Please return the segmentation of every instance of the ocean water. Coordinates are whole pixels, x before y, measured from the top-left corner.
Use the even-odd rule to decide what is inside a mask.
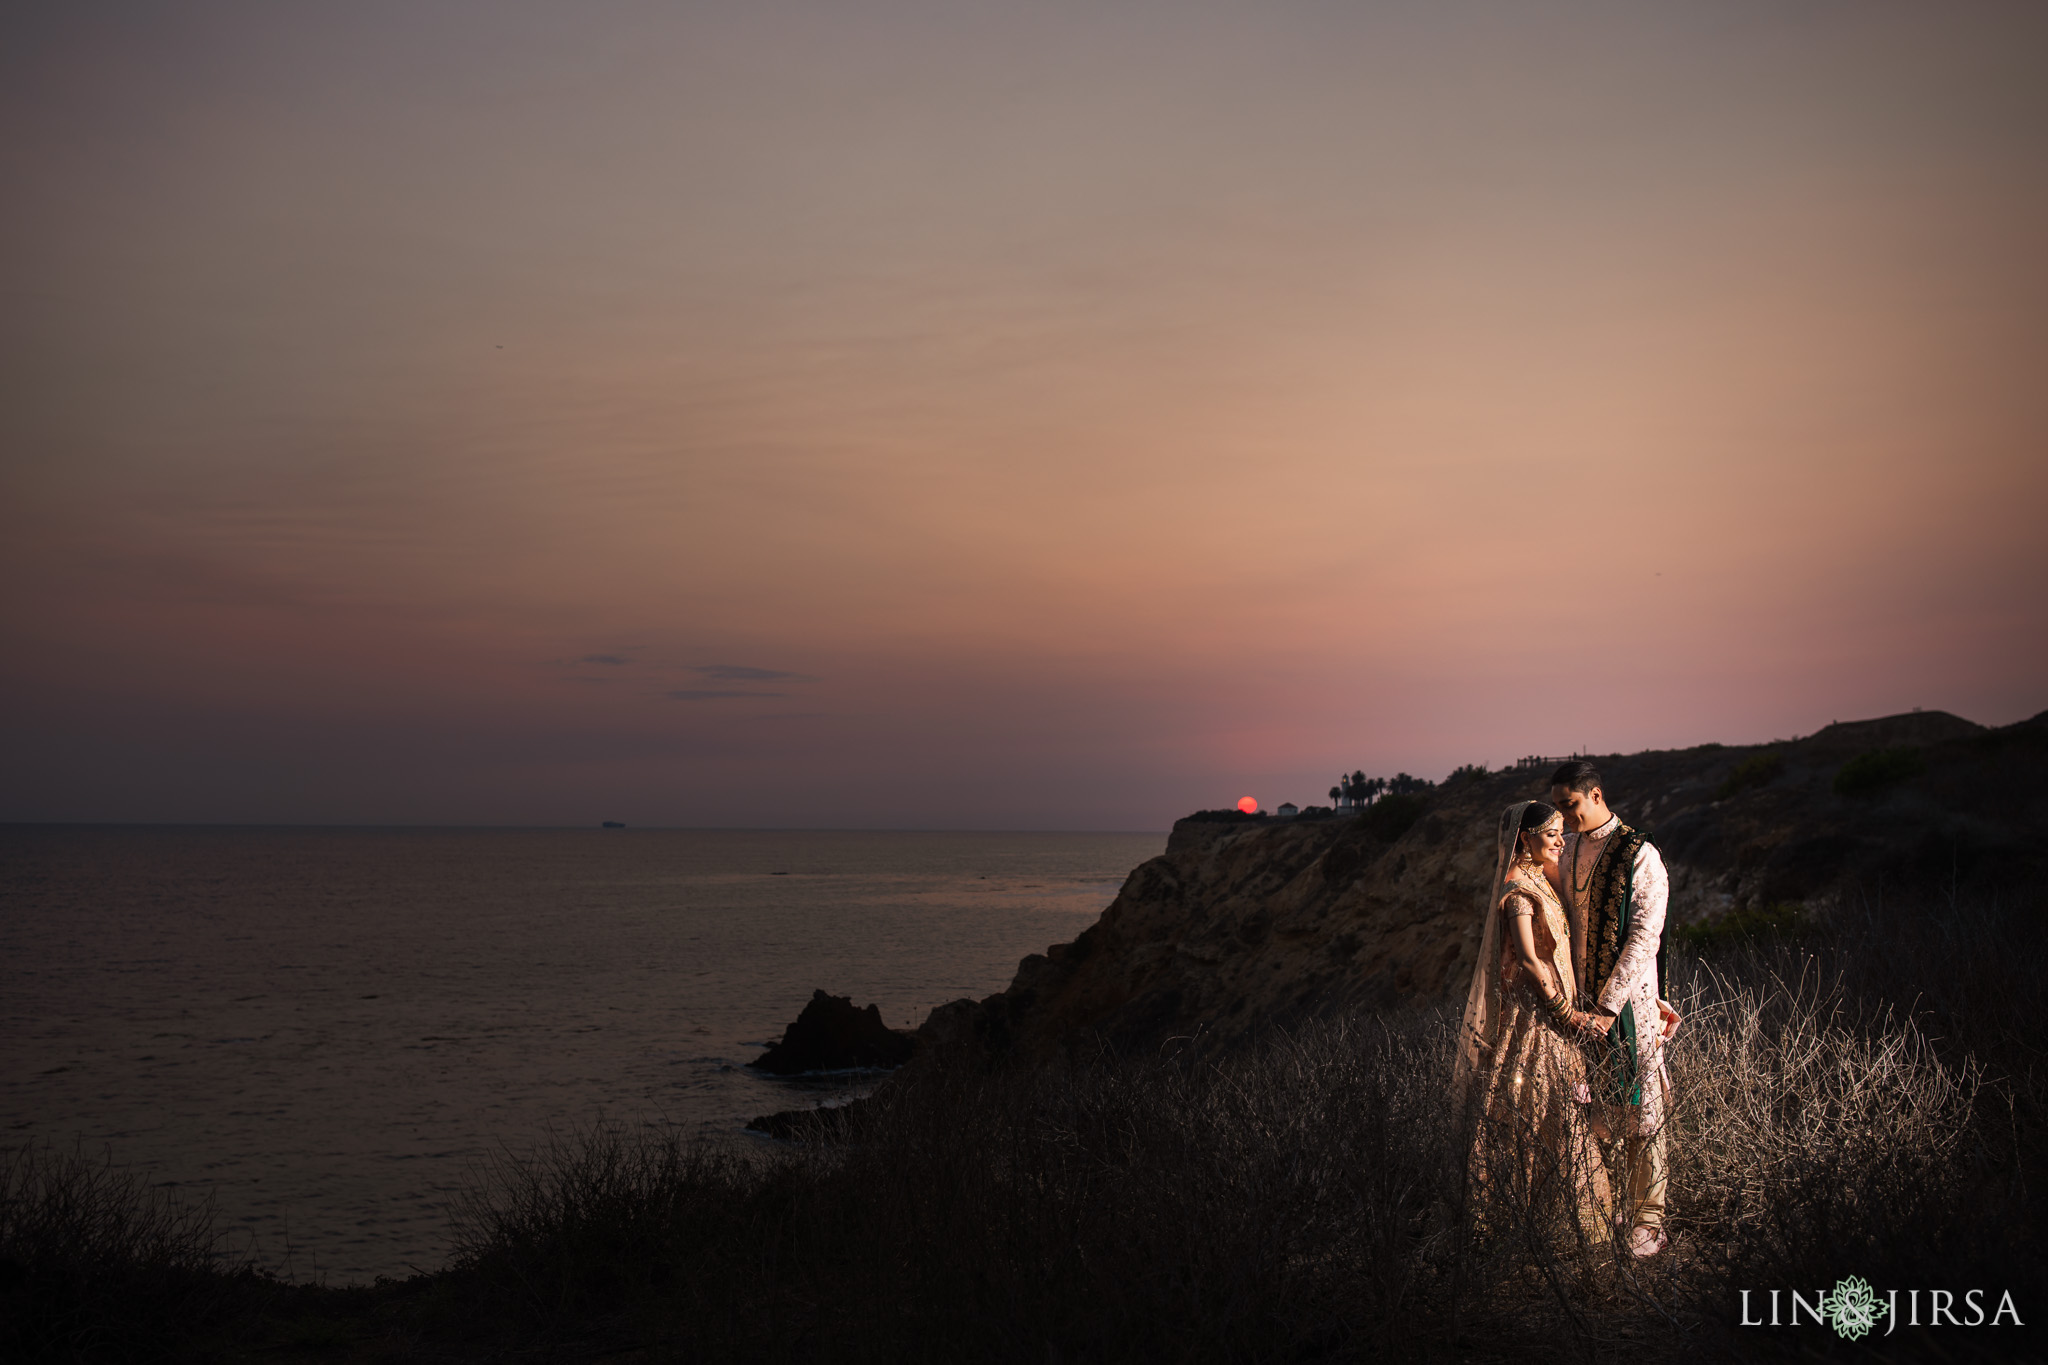
[[[42,1142],[109,1154],[185,1195],[212,1196],[219,1224],[263,1263],[298,1278],[344,1284],[439,1267],[447,1253],[447,1204],[478,1160],[598,1118],[732,1136],[751,1115],[809,1104],[862,1078],[780,1081],[745,1071],[819,987],[877,1005],[892,1026],[916,1024],[933,1005],[1003,989],[1022,955],[1074,938],[1109,903],[1130,868],[1163,850],[1164,835],[686,831],[13,827],[0,828],[0,1147]]]

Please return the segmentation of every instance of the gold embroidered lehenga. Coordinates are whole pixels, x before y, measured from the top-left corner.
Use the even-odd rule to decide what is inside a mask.
[[[1560,897],[1539,868],[1516,859],[1522,802],[1505,812],[1494,889],[1465,1015],[1457,1067],[1457,1090],[1473,1133],[1470,1172],[1488,1224],[1552,1225],[1554,1232],[1594,1249],[1610,1240],[1611,1192],[1591,1124],[1586,1062],[1580,1041],[1561,1030],[1515,951],[1512,917],[1530,915],[1538,955],[1551,969],[1567,1000],[1577,999],[1568,922]]]

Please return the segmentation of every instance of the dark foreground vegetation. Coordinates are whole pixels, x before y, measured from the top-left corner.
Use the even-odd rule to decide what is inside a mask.
[[[1465,1141],[1445,1100],[1452,1022],[1440,1014],[1331,1020],[1200,1063],[1169,1050],[1049,1070],[994,1072],[919,1064],[882,1089],[839,1140],[712,1147],[602,1125],[481,1172],[457,1222],[457,1254],[439,1275],[348,1289],[290,1285],[225,1262],[207,1221],[104,1165],[40,1152],[12,1156],[0,1188],[0,1357],[9,1360],[280,1360],[1197,1361],[2038,1358],[2033,1329],[2048,1305],[2042,1242],[2043,1039],[2036,986],[2043,942],[2034,904],[1990,899],[1870,904],[1817,926],[1789,920],[1672,951],[1670,992],[1689,1018],[1674,1055],[1673,1242],[1665,1256],[1633,1263],[1558,1235],[1557,1184],[1472,1198],[1463,1177]],[[1852,1342],[1811,1323],[1795,1331],[1737,1327],[1739,1290],[1826,1289],[1853,1273],[1879,1289],[1984,1289],[1988,1308],[2009,1291],[2026,1327],[1909,1329]]]

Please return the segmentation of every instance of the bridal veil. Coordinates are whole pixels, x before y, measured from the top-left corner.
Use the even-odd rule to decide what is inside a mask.
[[[1500,964],[1502,907],[1509,876],[1516,859],[1521,822],[1531,801],[1514,802],[1503,812],[1497,832],[1495,870],[1489,886],[1479,950],[1463,1014],[1453,1076],[1454,1093],[1462,1102],[1473,1074],[1492,1062],[1504,1013]]]

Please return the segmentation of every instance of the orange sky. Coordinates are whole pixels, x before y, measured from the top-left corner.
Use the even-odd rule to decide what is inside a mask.
[[[478,4],[117,6],[0,21],[0,162],[18,205],[2,223],[0,818],[1158,828],[1194,807],[1318,800],[1338,771],[1442,773],[1527,753],[1756,741],[1922,705],[2002,724],[2048,707],[2048,252],[2048,96],[2038,70],[2048,15],[2039,5],[1705,4],[539,6]]]

